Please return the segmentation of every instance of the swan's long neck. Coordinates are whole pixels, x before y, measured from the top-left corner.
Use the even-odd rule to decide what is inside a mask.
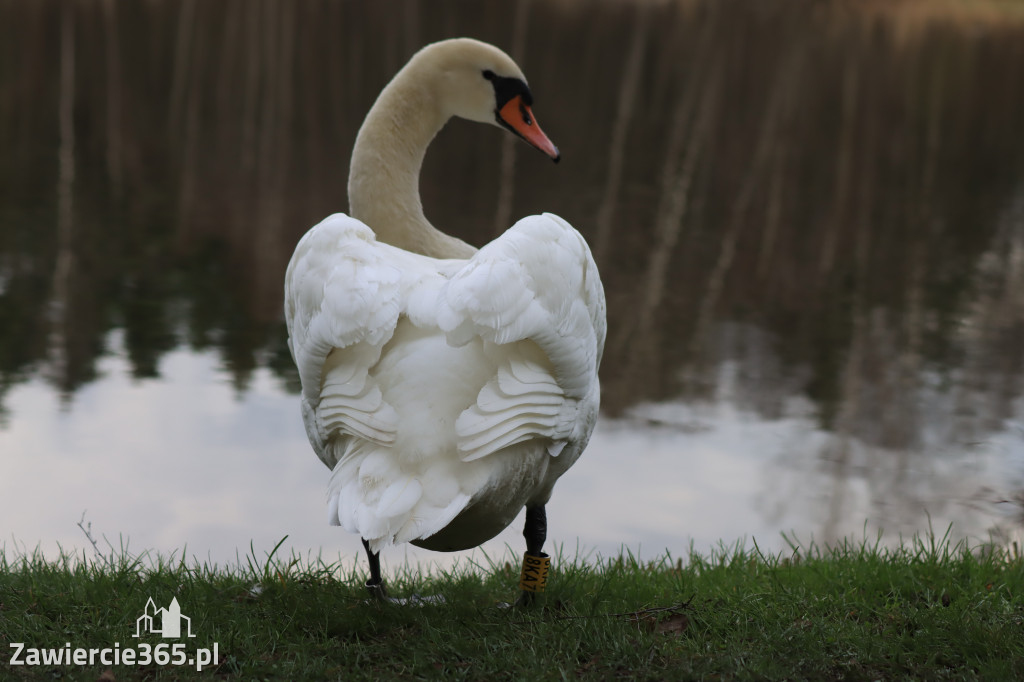
[[[407,67],[398,73],[382,92],[368,114],[357,136],[352,155],[348,187],[350,214],[370,226],[380,241],[411,251],[439,258],[468,258],[476,251],[473,247],[434,228],[424,215],[419,192],[419,177],[426,149],[448,118],[443,114],[430,85]]]

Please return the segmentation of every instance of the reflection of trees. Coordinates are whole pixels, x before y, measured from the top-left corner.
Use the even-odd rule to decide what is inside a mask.
[[[947,365],[961,354],[953,340],[959,314],[969,297],[977,258],[991,240],[995,217],[1021,173],[1021,147],[1012,132],[1005,110],[1022,111],[1021,98],[1009,102],[1001,83],[1010,75],[995,63],[999,40],[987,40],[984,47],[948,28],[929,30],[898,45],[889,40],[883,27],[822,22],[820,18],[771,25],[770,15],[766,25],[730,24],[733,38],[716,42],[724,68],[723,84],[704,95],[721,97],[720,118],[710,139],[702,141],[704,159],[689,190],[693,198],[666,274],[663,298],[642,297],[638,288],[611,286],[612,296],[637,296],[634,320],[655,300],[660,313],[646,368],[628,375],[605,374],[611,386],[622,385],[609,396],[628,405],[637,397],[626,385],[635,381],[653,398],[700,390],[701,374],[733,351],[717,346],[707,321],[745,320],[771,332],[778,352],[794,372],[809,364],[805,389],[819,404],[823,421],[833,427],[841,409],[843,382],[860,315],[883,321],[893,337],[893,353],[866,357],[863,380],[891,371],[912,376],[925,360]],[[648,281],[666,257],[657,239],[649,256],[638,255],[633,277]],[[999,113],[974,111],[981,91],[1000,91]],[[757,76],[743,82],[751,53],[759,56]],[[784,118],[772,128],[772,116],[781,104]],[[680,61],[703,64],[700,52]],[[689,372],[664,372],[665,367],[691,367]],[[700,37],[682,43],[698,46]]]
[[[48,373],[67,394],[92,378],[109,329],[121,326],[135,375],[155,376],[162,355],[179,344],[218,349],[241,390],[254,367],[269,366],[294,385],[279,317],[281,280],[293,245],[308,226],[344,205],[345,176],[355,130],[376,93],[413,50],[425,42],[457,34],[474,35],[520,53],[536,96],[536,113],[565,156],[557,169],[482,126],[451,125],[428,156],[421,185],[427,211],[437,224],[476,244],[491,238],[495,217],[556,210],[582,229],[594,242],[609,295],[611,333],[604,371],[606,409],[615,414],[638,401],[705,393],[724,359],[740,359],[738,398],[768,416],[776,413],[783,397],[801,391],[815,400],[823,426],[886,447],[913,448],[922,431],[917,392],[924,370],[936,371],[955,388],[960,411],[985,409],[991,423],[1021,391],[1021,311],[1019,242],[1005,213],[1024,180],[1024,94],[1017,85],[1024,62],[1024,25],[982,16],[894,10],[839,2],[756,3],[713,0],[626,4],[431,2],[429,11],[415,0],[375,3],[161,0],[146,3],[23,1],[0,5],[0,394],[33,373]],[[46,352],[59,339],[60,364]]]

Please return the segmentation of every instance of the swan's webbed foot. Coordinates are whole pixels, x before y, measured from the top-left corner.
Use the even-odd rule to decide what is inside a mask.
[[[363,539],[362,541],[367,555],[370,567],[370,579],[366,581],[365,586],[374,602],[402,605],[417,605],[442,604],[446,601],[443,595],[429,595],[425,596],[414,594],[406,598],[394,598],[389,596],[386,585],[381,576],[379,552],[372,552],[367,541]]]
[[[511,605],[518,608],[521,607],[525,608],[530,607],[536,602],[536,593],[523,590],[521,590],[519,598]]]
[[[367,580],[365,587],[374,601],[389,601],[389,599],[385,583],[383,581],[376,583]]]

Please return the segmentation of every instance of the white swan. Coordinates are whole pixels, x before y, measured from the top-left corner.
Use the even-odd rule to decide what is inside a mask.
[[[420,50],[383,90],[359,131],[352,156],[348,191],[352,217],[335,213],[311,229],[298,243],[285,275],[285,311],[291,352],[302,379],[302,416],[313,450],[332,471],[328,488],[329,521],[361,536],[371,564],[370,591],[382,596],[379,549],[406,541],[431,550],[450,551],[474,547],[500,533],[526,505],[527,561],[541,556],[546,533],[545,506],[556,480],[580,457],[593,429],[599,406],[598,370],[605,338],[605,299],[598,273],[585,240],[567,222],[552,214],[524,218],[480,251],[433,228],[424,216],[417,188],[426,146],[451,116],[503,126],[558,161],[559,153],[532,117],[532,95],[518,66],[498,48],[472,39],[455,39],[432,44]]]

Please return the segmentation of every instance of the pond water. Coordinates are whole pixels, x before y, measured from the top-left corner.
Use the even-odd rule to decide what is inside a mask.
[[[819,544],[883,533],[887,542],[930,528],[976,542],[1014,543],[1024,527],[1024,94],[1024,18],[1008,10],[923,9],[915,2],[851,11],[847,3],[641,2],[565,3],[190,1],[68,3],[27,0],[0,5],[0,541],[10,551],[93,551],[77,524],[83,517],[100,543],[227,564],[252,551],[261,559],[286,534],[285,552],[351,561],[362,553],[358,539],[326,524],[326,474],[305,440],[280,309],[284,266],[303,231],[329,213],[345,209],[346,166],[357,127],[382,85],[421,44],[469,34],[506,48],[530,78],[536,116],[564,154],[559,166],[494,128],[453,121],[428,152],[421,187],[427,214],[437,226],[480,246],[523,215],[550,210],[573,222],[593,246],[610,303],[601,420],[584,458],[559,482],[548,510],[551,542],[568,554],[613,555],[625,547],[648,559],[739,542],[778,552],[788,547],[782,533]],[[447,555],[400,547],[384,552],[385,563],[479,561],[480,554]],[[482,549],[493,557],[521,551],[521,519]]]

